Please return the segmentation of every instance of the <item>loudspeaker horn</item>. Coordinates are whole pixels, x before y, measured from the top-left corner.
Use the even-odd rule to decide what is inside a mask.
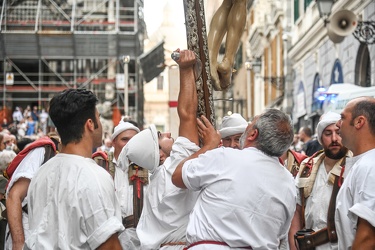
[[[344,40],[345,36],[340,36],[335,33],[335,31],[334,33],[330,27],[329,22],[327,25],[327,34],[330,40],[334,43],[340,43]]]
[[[357,21],[357,17],[352,11],[346,10],[342,10],[337,12],[330,18],[329,24],[330,22],[330,32],[332,32],[336,35],[344,37],[352,33],[356,28],[358,23]]]

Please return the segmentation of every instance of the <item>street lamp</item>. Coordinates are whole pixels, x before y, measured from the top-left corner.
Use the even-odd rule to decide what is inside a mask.
[[[324,24],[325,26],[328,22],[328,17],[330,16],[332,7],[333,5],[334,0],[316,0],[316,1],[318,8],[319,13],[321,18],[323,18]]]
[[[128,104],[128,86],[129,78],[128,69],[128,65],[130,61],[130,57],[129,55],[125,55],[121,57],[123,58],[122,59],[124,64],[124,116],[127,116],[129,111]]]
[[[245,67],[247,71],[247,112],[248,120],[250,120],[252,113],[252,90],[251,77],[250,70],[252,69],[252,65],[250,61],[246,61],[245,63]]]

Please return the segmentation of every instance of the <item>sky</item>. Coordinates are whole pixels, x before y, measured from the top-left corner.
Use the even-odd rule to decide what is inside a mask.
[[[144,0],[144,17],[147,27],[148,34],[150,35],[155,32],[162,22],[163,20],[163,11],[167,3],[168,3],[171,8],[175,10],[175,11],[174,15],[179,17],[184,18],[183,0]]]

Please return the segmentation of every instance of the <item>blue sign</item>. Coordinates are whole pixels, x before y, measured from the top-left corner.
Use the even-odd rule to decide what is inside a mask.
[[[336,59],[336,60],[333,67],[331,75],[331,84],[343,83],[344,82],[342,66],[339,59]]]

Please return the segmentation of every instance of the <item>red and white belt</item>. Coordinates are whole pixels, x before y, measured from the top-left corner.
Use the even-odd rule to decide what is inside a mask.
[[[199,245],[208,244],[217,245],[230,246],[227,243],[223,242],[207,240],[203,240],[205,241],[200,241],[193,243],[183,249],[186,250],[187,250],[192,247]],[[250,246],[246,246],[244,247],[238,247],[236,248],[247,249],[252,249],[252,247]]]

